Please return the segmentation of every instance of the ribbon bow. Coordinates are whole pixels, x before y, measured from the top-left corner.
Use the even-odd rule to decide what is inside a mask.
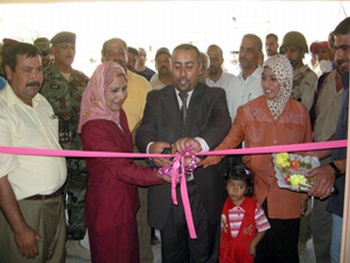
[[[179,181],[180,183],[180,191],[186,219],[187,224],[190,236],[193,239],[197,238],[195,229],[191,210],[188,196],[186,180],[186,173],[192,173],[196,169],[198,165],[196,160],[196,156],[191,152],[192,148],[187,146],[184,151],[180,153],[178,151],[175,155],[172,165],[167,166],[159,168],[159,173],[164,176],[169,174],[171,177],[171,194],[174,205],[178,205],[178,202],[176,194],[176,186]]]

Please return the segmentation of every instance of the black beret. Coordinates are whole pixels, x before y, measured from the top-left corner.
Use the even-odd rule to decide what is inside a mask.
[[[50,42],[54,45],[56,44],[63,43],[71,43],[75,44],[76,39],[76,35],[74,33],[70,32],[63,31],[58,33],[52,38]]]

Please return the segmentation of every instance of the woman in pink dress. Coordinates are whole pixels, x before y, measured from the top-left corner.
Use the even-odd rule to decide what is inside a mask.
[[[101,263],[113,262],[130,263],[139,262],[139,248],[136,217],[136,213],[139,207],[139,200],[137,186],[147,186],[163,183],[153,169],[135,165],[131,159],[127,158],[86,158],[89,179],[87,188],[85,204],[85,223],[88,229],[92,262]],[[122,106],[127,94],[127,77],[123,68],[114,62],[106,62],[97,67],[90,80],[83,96],[78,131],[81,135],[83,150],[90,151],[121,152],[131,153],[133,149],[133,139],[128,127],[126,116]]]

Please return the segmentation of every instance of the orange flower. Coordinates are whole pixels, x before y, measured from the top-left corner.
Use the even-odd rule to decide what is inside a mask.
[[[291,169],[295,170],[300,171],[300,169],[299,162],[296,160],[292,160],[291,163]]]

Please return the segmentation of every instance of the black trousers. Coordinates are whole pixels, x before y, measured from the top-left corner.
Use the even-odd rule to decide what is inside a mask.
[[[188,193],[195,227],[197,236],[197,239],[192,239],[189,237],[189,233],[186,222],[179,187],[177,187],[178,206],[172,205],[167,222],[164,228],[160,231],[161,235],[161,243],[162,263],[193,263],[218,262],[218,256],[220,232],[220,225],[219,223],[220,215],[218,215],[218,219],[216,224],[211,224],[209,221],[198,190],[196,185],[188,185]]]
[[[269,221],[271,227],[266,233],[263,238],[259,243],[256,249],[256,254],[255,263],[298,263],[299,261],[298,250],[297,246],[298,242],[299,232],[300,219],[273,219],[269,218],[267,211],[267,204],[266,199],[262,206]]]

